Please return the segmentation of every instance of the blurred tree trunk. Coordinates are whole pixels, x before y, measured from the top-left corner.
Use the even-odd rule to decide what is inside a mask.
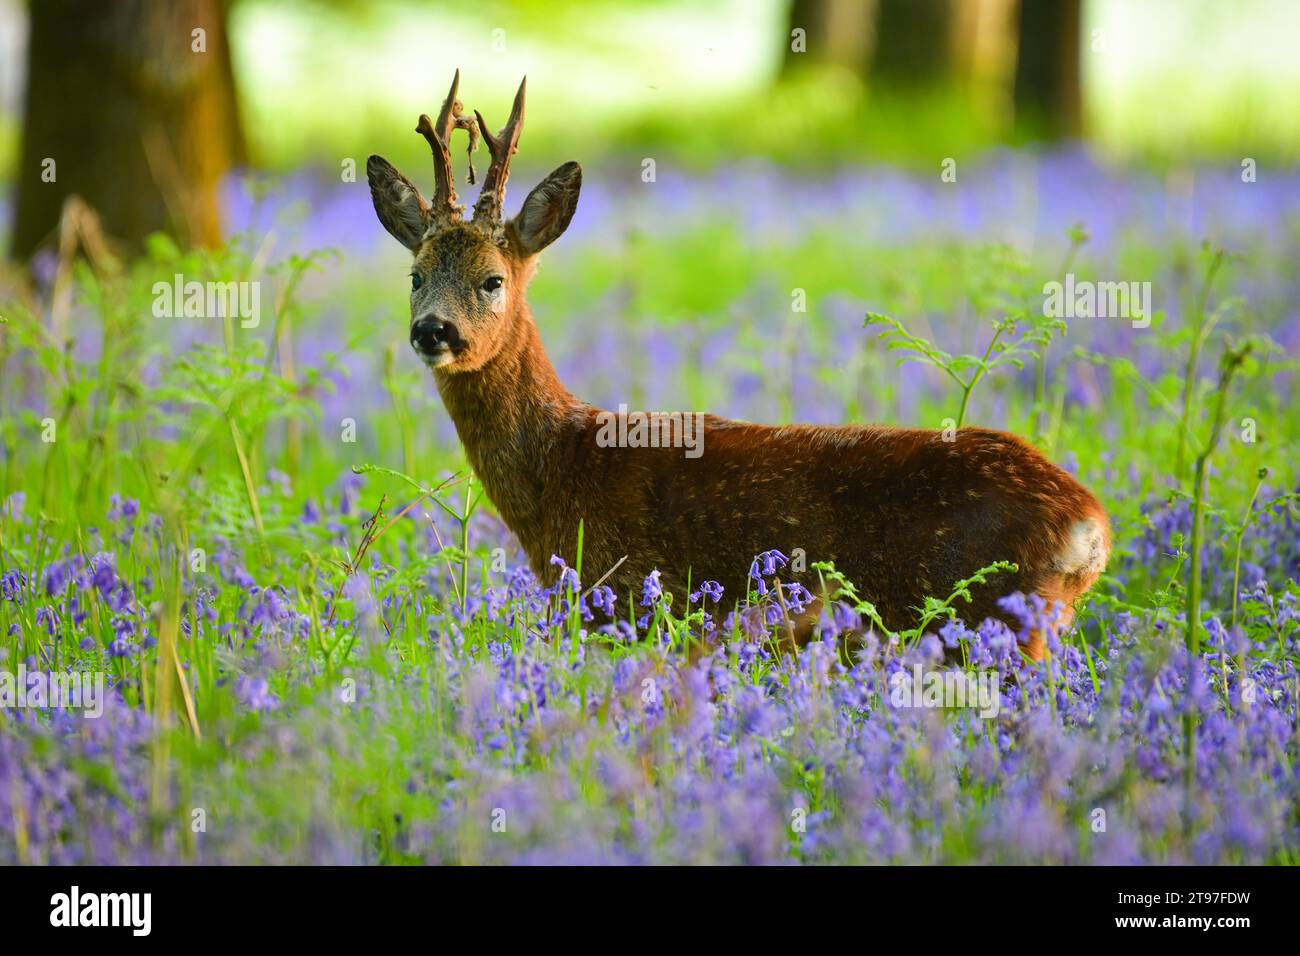
[[[233,58],[229,40],[228,13],[232,0],[217,0],[220,7],[220,42],[215,49],[209,48],[215,56],[219,56],[218,67],[222,75],[218,81],[226,108],[225,126],[229,133],[231,142],[230,162],[234,167],[248,164],[249,156],[240,107],[239,93],[235,78]]]
[[[1018,39],[1013,98],[1016,127],[1024,135],[1054,139],[1074,137],[1082,134],[1081,51],[1081,0],[1021,0],[1018,15]]]
[[[952,78],[952,56],[954,41],[955,12],[952,0],[878,0],[873,47],[871,54],[871,75],[873,80],[890,88],[903,90],[931,88],[945,84]]]
[[[14,258],[25,258],[53,238],[65,197],[77,194],[100,214],[105,231],[134,249],[149,232],[165,228],[184,244],[213,245],[221,239],[216,189],[222,175],[245,154],[225,28],[226,7],[222,0],[41,0],[32,4],[27,88],[12,248]]]
[[[865,76],[866,53],[869,46],[871,0],[792,0],[785,39],[784,73],[805,65],[832,64],[848,68],[860,76]],[[806,52],[796,52],[792,47],[792,34],[797,28],[803,31]]]

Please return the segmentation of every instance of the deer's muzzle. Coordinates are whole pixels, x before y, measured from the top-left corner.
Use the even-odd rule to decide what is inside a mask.
[[[410,332],[410,340],[413,347],[423,358],[434,358],[446,353],[453,353],[463,348],[463,342],[454,324],[433,316],[425,316],[413,322]]]

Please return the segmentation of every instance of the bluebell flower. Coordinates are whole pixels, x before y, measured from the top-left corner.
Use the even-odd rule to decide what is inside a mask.
[[[664,592],[660,580],[660,573],[656,568],[644,579],[641,606],[646,607],[653,607],[662,597]]]

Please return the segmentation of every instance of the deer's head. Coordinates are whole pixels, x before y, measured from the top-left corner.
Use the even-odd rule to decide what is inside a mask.
[[[435,123],[422,114],[416,130],[428,140],[433,154],[436,186],[432,199],[426,199],[409,179],[377,154],[368,158],[367,173],[376,213],[387,231],[412,252],[410,341],[426,365],[449,372],[476,370],[496,355],[516,330],[521,305],[539,253],[566,229],[574,213],[581,184],[581,167],[575,162],[564,163],[531,191],[517,216],[506,222],[503,218],[505,189],[512,155],[516,150],[524,118],[525,83],[521,83],[507,124],[494,136],[476,109],[477,125],[465,115],[458,97],[459,70]],[[455,128],[469,132],[471,155],[481,130],[492,161],[469,222],[461,220],[464,209],[457,202],[448,143]],[[471,164],[468,182],[475,182]]]

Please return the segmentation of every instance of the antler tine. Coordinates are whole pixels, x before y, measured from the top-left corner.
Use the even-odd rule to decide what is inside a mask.
[[[476,181],[471,157],[477,147],[478,130],[473,121],[463,114],[463,105],[457,97],[460,74],[457,68],[447,96],[439,112],[436,124],[431,121],[427,114],[421,114],[416,129],[429,143],[433,155],[436,186],[431,206],[435,215],[457,221],[464,209],[457,202],[450,152],[451,133],[456,129],[464,129],[471,139],[468,147],[469,163],[468,181],[472,186]]]
[[[475,112],[482,135],[487,144],[491,159],[491,164],[478,199],[474,205],[473,224],[490,231],[501,225],[504,209],[505,188],[508,179],[510,159],[516,150],[524,119],[524,110],[526,87],[526,76],[521,83],[515,98],[509,119],[498,135],[493,136],[480,112]]]

